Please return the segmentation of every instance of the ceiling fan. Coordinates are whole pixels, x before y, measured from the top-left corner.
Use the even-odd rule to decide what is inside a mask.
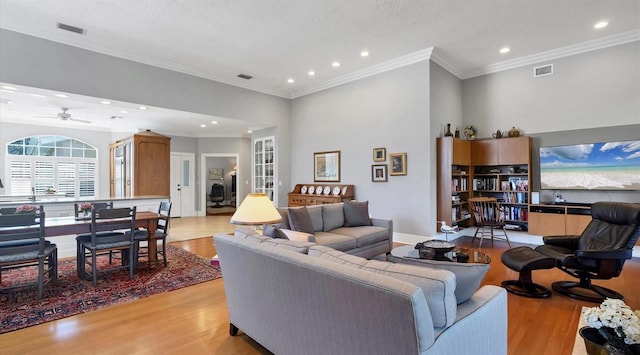
[[[91,122],[92,121],[77,118],[73,118],[71,114],[67,112],[70,108],[61,107],[62,112],[58,112],[56,116],[34,116],[34,118],[55,118],[59,119],[63,121],[70,121],[83,123],[90,124]]]

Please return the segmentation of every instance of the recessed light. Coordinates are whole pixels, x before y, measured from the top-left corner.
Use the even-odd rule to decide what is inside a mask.
[[[308,70],[308,75],[311,76],[315,76],[316,72],[315,74],[315,71],[311,70],[309,72]]]
[[[249,130],[246,132],[250,134],[253,132],[250,130]]]
[[[365,50],[366,51],[363,51],[359,54],[363,57],[368,57],[370,53],[369,52]]]
[[[211,124],[217,125],[219,123],[216,121],[211,121]]]
[[[6,85],[1,87],[4,89],[13,91],[17,91],[18,89],[12,86]]]
[[[332,66],[336,68],[339,67],[340,67],[340,63],[336,61],[335,60],[332,64]]]
[[[295,80],[291,78],[290,78],[286,81],[291,84],[295,82]]]
[[[110,101],[104,100],[100,102],[101,104],[110,105],[111,103]]]
[[[510,48],[508,47],[504,47],[502,48],[498,51],[502,54],[506,54],[506,53],[510,52]]]
[[[138,109],[141,110],[146,110],[149,108],[145,106],[139,106]]]
[[[207,126],[205,124],[201,124],[200,127],[204,128]]]
[[[597,23],[594,26],[595,29],[601,29],[607,26],[608,26],[608,22],[606,21],[601,21]]]
[[[124,114],[128,114],[128,111],[124,110],[121,110],[123,111],[119,111]]]
[[[59,94],[54,94],[54,96],[62,98],[68,98],[69,96],[64,94],[58,93]]]
[[[30,96],[39,98],[43,98],[46,96],[39,94],[29,94]]]

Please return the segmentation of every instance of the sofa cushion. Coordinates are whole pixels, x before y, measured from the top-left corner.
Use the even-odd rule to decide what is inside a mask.
[[[314,235],[316,244],[323,245],[337,250],[344,251],[351,250],[356,248],[357,242],[355,238],[350,236],[343,235],[325,232],[316,232]]]
[[[400,280],[409,282],[421,288],[428,304],[433,321],[434,327],[448,327],[455,321],[457,305],[454,291],[456,286],[455,277],[451,272],[408,265],[396,264],[384,261],[370,260],[348,254],[322,246],[316,245],[309,248],[309,256],[316,257],[349,266],[391,277]]]
[[[484,277],[490,268],[490,264],[470,263],[461,263],[453,262],[422,259],[402,258],[388,255],[387,259],[392,262],[405,264],[450,271],[456,275],[456,286],[455,295],[458,304],[465,302],[476,292],[480,286]]]
[[[279,231],[279,227],[275,224],[263,224],[263,231],[262,235],[266,237],[275,238],[283,238],[282,234]]]
[[[323,229],[323,223],[322,206],[320,205],[315,205],[313,206],[308,206],[307,209],[308,212],[312,222],[314,232],[322,231]]]
[[[312,222],[309,214],[306,207],[302,207],[300,208],[293,208],[289,209],[288,215],[290,227],[293,230],[313,234],[314,230]]]
[[[338,203],[336,204],[328,204],[322,206],[323,231],[327,232],[340,227],[344,227],[344,210],[343,203]]]
[[[278,248],[282,248],[304,254],[308,254],[308,248],[316,244],[313,243],[300,241],[295,241],[284,239],[267,239],[263,241],[262,240],[262,244]]]
[[[380,241],[389,240],[389,233],[388,229],[382,227],[372,226],[359,226],[357,227],[343,227],[332,230],[331,233],[344,235],[349,236],[356,238],[356,245],[358,248],[370,245]]]
[[[356,201],[344,201],[344,217],[345,221],[344,226],[349,227],[371,225],[368,208],[368,201],[364,201],[360,202]]]
[[[315,241],[314,236],[313,234],[286,229],[278,229],[281,234],[283,239],[286,239],[294,241],[313,242]]]

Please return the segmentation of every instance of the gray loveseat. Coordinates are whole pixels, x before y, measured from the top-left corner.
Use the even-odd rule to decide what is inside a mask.
[[[341,251],[366,258],[371,258],[377,255],[388,253],[393,247],[393,222],[389,219],[369,218],[368,202],[350,202],[300,207],[282,208],[278,209],[282,216],[282,222],[275,225],[265,226],[264,234],[271,237],[302,241],[307,241],[326,246]]]
[[[494,286],[482,286],[465,302],[456,305],[454,274],[448,271],[361,258],[312,243],[270,238],[247,231],[236,231],[235,236],[216,234],[214,239],[222,271],[228,309],[231,335],[236,335],[239,329],[275,354],[324,354],[507,354],[507,298],[504,289]]]

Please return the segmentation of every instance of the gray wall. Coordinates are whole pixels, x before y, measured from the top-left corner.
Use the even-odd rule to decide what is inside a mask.
[[[507,130],[513,126],[517,127],[525,134],[530,135],[535,133],[636,124],[640,121],[640,41],[630,43],[505,71],[469,79],[462,81],[462,112],[465,124],[474,124],[479,130],[479,137],[491,137],[491,133],[498,129]],[[544,64],[554,64],[554,74],[533,79],[533,67]]]
[[[341,184],[355,184],[356,200],[369,200],[371,216],[394,219],[394,232],[424,235],[431,235],[434,229],[428,221],[435,218],[435,207],[432,203],[430,188],[432,175],[429,165],[432,150],[435,146],[431,141],[429,118],[429,61],[424,61],[292,100],[291,146],[291,183],[313,183],[313,153],[317,152],[341,150]],[[408,176],[389,176],[387,183],[372,183],[371,178],[371,165],[378,164],[373,162],[372,149],[378,147],[385,147],[388,153],[407,152]]]

